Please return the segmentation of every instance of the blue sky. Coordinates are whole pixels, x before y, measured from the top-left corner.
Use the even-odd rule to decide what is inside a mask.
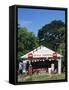
[[[65,12],[64,11],[56,10],[48,10],[44,9],[46,10],[41,9],[43,10],[39,9],[34,9],[22,8],[18,8],[18,25],[19,23],[21,27],[26,27],[28,31],[33,32],[34,32],[34,33],[37,37],[38,30],[41,28],[43,28],[41,27],[49,23],[54,20],[63,20],[61,21],[65,22]]]

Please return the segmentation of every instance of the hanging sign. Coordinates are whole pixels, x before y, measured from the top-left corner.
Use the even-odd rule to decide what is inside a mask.
[[[32,60],[33,56],[33,54],[31,53],[28,54],[28,59],[31,60]]]
[[[56,59],[57,57],[57,53],[55,51],[53,54],[53,59]]]

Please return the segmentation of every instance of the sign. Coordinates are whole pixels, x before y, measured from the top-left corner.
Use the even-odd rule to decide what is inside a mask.
[[[28,54],[28,59],[31,60],[32,60],[33,56],[33,54],[31,53]]]
[[[57,57],[57,53],[55,51],[53,54],[53,59],[56,59]]]

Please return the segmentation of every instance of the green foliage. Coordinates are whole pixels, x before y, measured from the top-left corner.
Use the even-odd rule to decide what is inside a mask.
[[[38,47],[38,43],[37,39],[33,33],[32,32],[28,32],[26,28],[23,28],[19,27],[18,30],[18,60],[20,57],[21,56],[32,50],[37,47]]]
[[[62,42],[63,44],[65,40],[65,25],[62,21],[58,20],[58,21],[55,20],[50,23],[44,26],[40,29],[38,33],[39,43],[44,45],[49,48],[54,50],[57,51],[57,50]]]

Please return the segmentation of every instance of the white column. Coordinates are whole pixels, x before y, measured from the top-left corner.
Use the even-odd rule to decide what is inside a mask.
[[[48,72],[50,76],[51,74],[51,68],[48,68]]]
[[[51,70],[54,71],[54,64],[51,64]]]
[[[58,74],[61,74],[61,59],[58,59]]]

